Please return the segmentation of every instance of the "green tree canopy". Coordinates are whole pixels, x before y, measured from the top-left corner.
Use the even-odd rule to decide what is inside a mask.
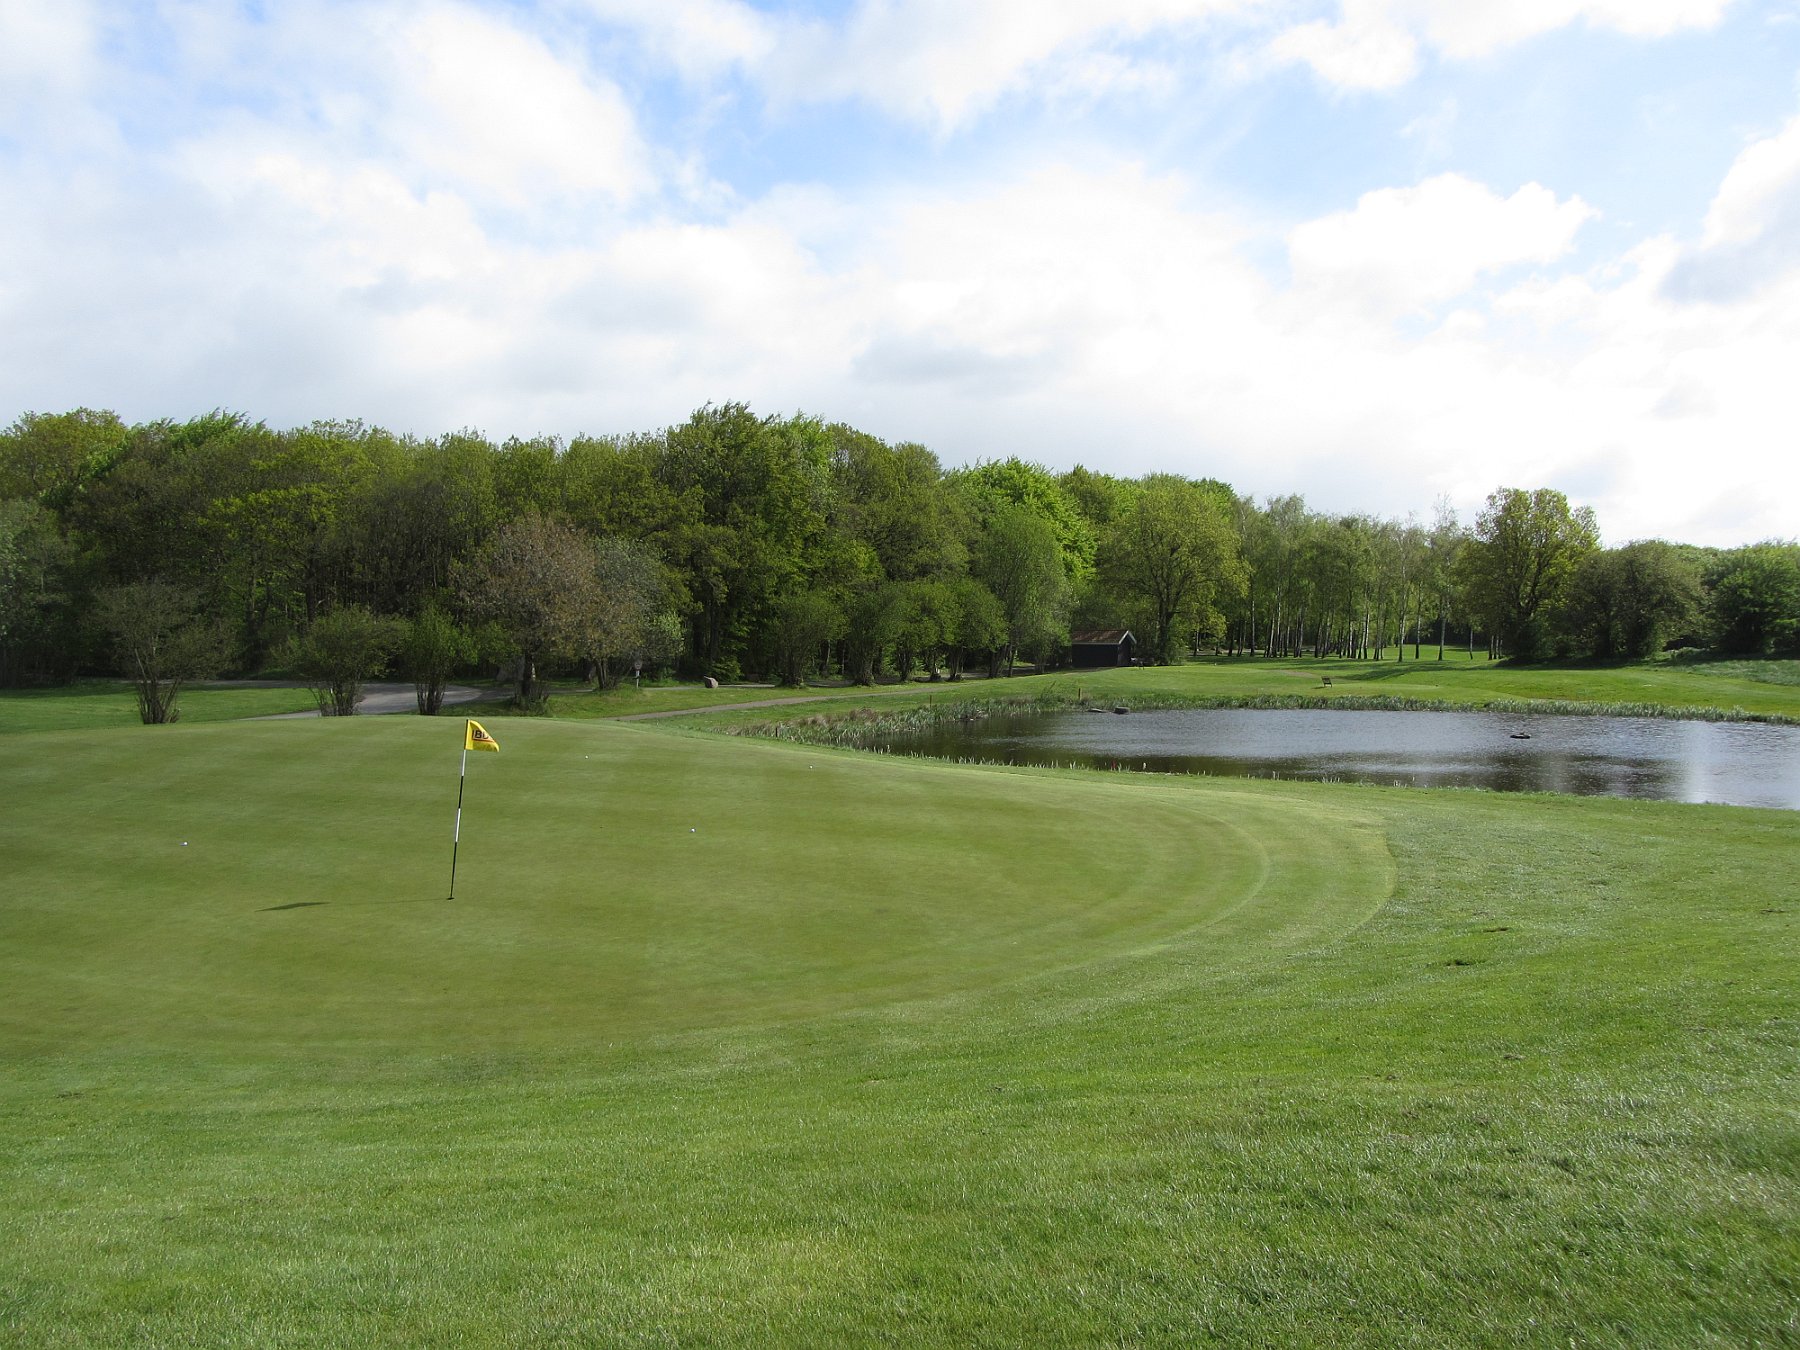
[[[1761,655],[1793,646],[1800,637],[1800,543],[1770,541],[1726,552],[1715,562],[1712,578],[1711,620],[1717,645],[1723,650]]]
[[[650,547],[629,539],[612,536],[596,539],[592,544],[596,581],[584,644],[601,688],[615,687],[628,664],[653,664],[662,653],[670,623],[675,618],[667,570]]]
[[[418,710],[421,715],[434,716],[441,710],[447,682],[458,669],[475,659],[476,651],[472,637],[436,604],[425,607],[405,628],[399,642],[399,657],[403,673],[414,684]]]
[[[986,462],[949,475],[950,485],[966,506],[973,528],[980,534],[990,533],[1001,518],[1015,515],[1018,508],[1028,512],[1047,524],[1058,551],[1065,579],[1073,584],[1087,577],[1093,570],[1096,542],[1094,529],[1055,476],[1043,467],[1014,458]]]
[[[179,719],[179,693],[185,682],[214,674],[224,660],[226,643],[219,625],[204,615],[196,593],[160,578],[104,588],[97,597],[95,619],[111,640],[118,669],[135,685],[141,720],[146,724],[171,724]]]
[[[596,555],[590,539],[566,524],[531,510],[500,527],[455,576],[456,589],[465,612],[475,623],[491,625],[502,637],[515,664],[515,703],[528,709],[542,703],[536,672],[539,660],[558,657],[574,658],[583,654],[591,632],[591,617],[599,607],[599,579]]]
[[[1186,480],[1162,474],[1148,479],[1130,507],[1109,527],[1100,547],[1098,569],[1105,586],[1143,616],[1147,647],[1153,660],[1165,663],[1174,659],[1182,634],[1195,631],[1216,632],[1222,625],[1222,617],[1214,602],[1217,597],[1242,590],[1245,578],[1231,522],[1213,494]]]
[[[1499,489],[1489,496],[1462,559],[1463,577],[1471,602],[1500,640],[1506,655],[1535,660],[1547,651],[1550,633],[1547,621],[1583,558],[1598,546],[1598,528],[1590,508],[1571,509],[1564,494],[1545,488],[1529,492],[1518,489]]]
[[[1560,623],[1577,650],[1599,658],[1641,658],[1658,653],[1672,636],[1691,630],[1699,619],[1702,596],[1699,568],[1679,550],[1666,542],[1652,540],[1588,553],[1577,565],[1566,589]]]
[[[32,498],[61,511],[85,482],[105,472],[126,444],[127,428],[115,413],[81,408],[62,414],[25,413],[0,434],[0,498]]]
[[[292,641],[289,659],[313,691],[322,716],[349,716],[355,714],[364,683],[386,671],[391,655],[405,636],[405,627],[400,621],[376,614],[358,605],[338,607],[316,619],[305,633]]]
[[[1067,642],[1069,610],[1072,592],[1065,568],[1065,556],[1052,523],[1029,506],[1007,503],[996,508],[978,541],[974,561],[974,575],[995,595],[1005,619],[1007,637],[1001,654],[1009,674],[1019,653],[1040,654]]]

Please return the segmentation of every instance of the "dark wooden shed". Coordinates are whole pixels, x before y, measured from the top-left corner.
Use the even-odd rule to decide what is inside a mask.
[[[1071,633],[1072,663],[1075,668],[1100,668],[1132,665],[1134,661],[1136,640],[1129,630],[1091,630]]]

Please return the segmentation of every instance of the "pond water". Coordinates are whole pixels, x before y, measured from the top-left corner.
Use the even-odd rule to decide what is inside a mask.
[[[1017,763],[1437,787],[1469,787],[1503,791],[1546,791],[1800,809],[1800,727],[1605,717],[1443,712],[1211,709],[1134,712],[1125,716],[1082,711],[998,716],[891,738],[878,747],[896,753]]]

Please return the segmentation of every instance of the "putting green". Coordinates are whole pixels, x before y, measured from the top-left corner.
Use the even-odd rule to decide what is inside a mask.
[[[484,1048],[569,1049],[625,1037],[759,1024],[920,999],[984,995],[1080,967],[1104,979],[1105,964],[1178,949],[1184,961],[1245,961],[1320,941],[1369,917],[1392,889],[1392,865],[1380,830],[1353,807],[1173,780],[957,768],[627,727],[505,722],[502,754],[470,756],[456,899],[446,900],[461,721],[355,720],[36,734],[12,738],[0,767],[0,855],[8,859],[7,899],[0,907],[0,1041],[16,1050],[129,1047],[248,1055]]]

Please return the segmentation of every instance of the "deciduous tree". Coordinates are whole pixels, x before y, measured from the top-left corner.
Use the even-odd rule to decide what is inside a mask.
[[[405,631],[396,619],[378,615],[358,605],[338,607],[317,618],[305,633],[292,641],[289,659],[311,688],[323,716],[349,716],[355,714],[364,683],[384,672]]]
[[[471,636],[439,607],[430,604],[406,626],[399,645],[401,669],[414,684],[418,711],[421,715],[434,716],[440,711],[447,683],[457,670],[475,658],[475,645]]]
[[[1038,653],[1066,642],[1071,590],[1057,534],[1049,521],[1028,506],[1008,503],[996,509],[977,542],[973,571],[998,600],[1006,622],[1006,641],[995,659],[1011,674],[1019,652]]]
[[[111,639],[118,668],[135,686],[141,720],[147,724],[167,724],[179,720],[179,691],[187,681],[213,675],[225,659],[225,638],[218,624],[203,616],[195,593],[159,578],[103,589],[97,597],[95,619]]]
[[[660,559],[647,546],[624,538],[606,537],[592,542],[596,581],[584,644],[600,688],[616,687],[626,663],[652,661],[665,645],[669,622],[674,619],[670,585]]]
[[[1698,569],[1679,550],[1664,541],[1638,541],[1618,548],[1594,551],[1581,560],[1570,579],[1559,620],[1566,635],[1578,652],[1601,658],[1642,658],[1660,652],[1670,637],[1692,628],[1698,620],[1702,595]]]
[[[64,678],[74,670],[78,657],[78,636],[69,605],[77,562],[74,548],[58,528],[53,514],[30,498],[12,501],[0,500],[0,686],[40,679]]]
[[[1099,573],[1110,589],[1140,610],[1148,628],[1146,644],[1153,660],[1166,664],[1175,657],[1180,636],[1197,630],[1211,632],[1219,630],[1223,619],[1214,605],[1215,597],[1240,590],[1245,580],[1231,523],[1214,499],[1194,483],[1171,476],[1150,478],[1129,509],[1107,530],[1099,554]]]
[[[1582,559],[1598,546],[1598,528],[1590,508],[1571,509],[1564,494],[1550,489],[1500,489],[1489,496],[1463,557],[1463,575],[1471,601],[1499,640],[1503,654],[1529,660],[1543,656],[1549,644],[1549,617]]]
[[[799,590],[779,597],[773,607],[772,638],[775,674],[778,682],[789,687],[802,686],[817,668],[820,653],[825,643],[841,635],[844,627],[844,614],[829,597],[813,590]]]
[[[501,634],[515,665],[515,704],[526,709],[542,706],[536,671],[540,659],[581,656],[590,630],[588,621],[597,608],[599,583],[596,557],[590,541],[571,527],[531,510],[502,526],[456,575],[456,589],[466,613],[476,622],[490,624]]]
[[[1762,655],[1793,645],[1800,636],[1800,544],[1770,541],[1726,552],[1715,563],[1711,578],[1711,616],[1716,643],[1722,650]]]

